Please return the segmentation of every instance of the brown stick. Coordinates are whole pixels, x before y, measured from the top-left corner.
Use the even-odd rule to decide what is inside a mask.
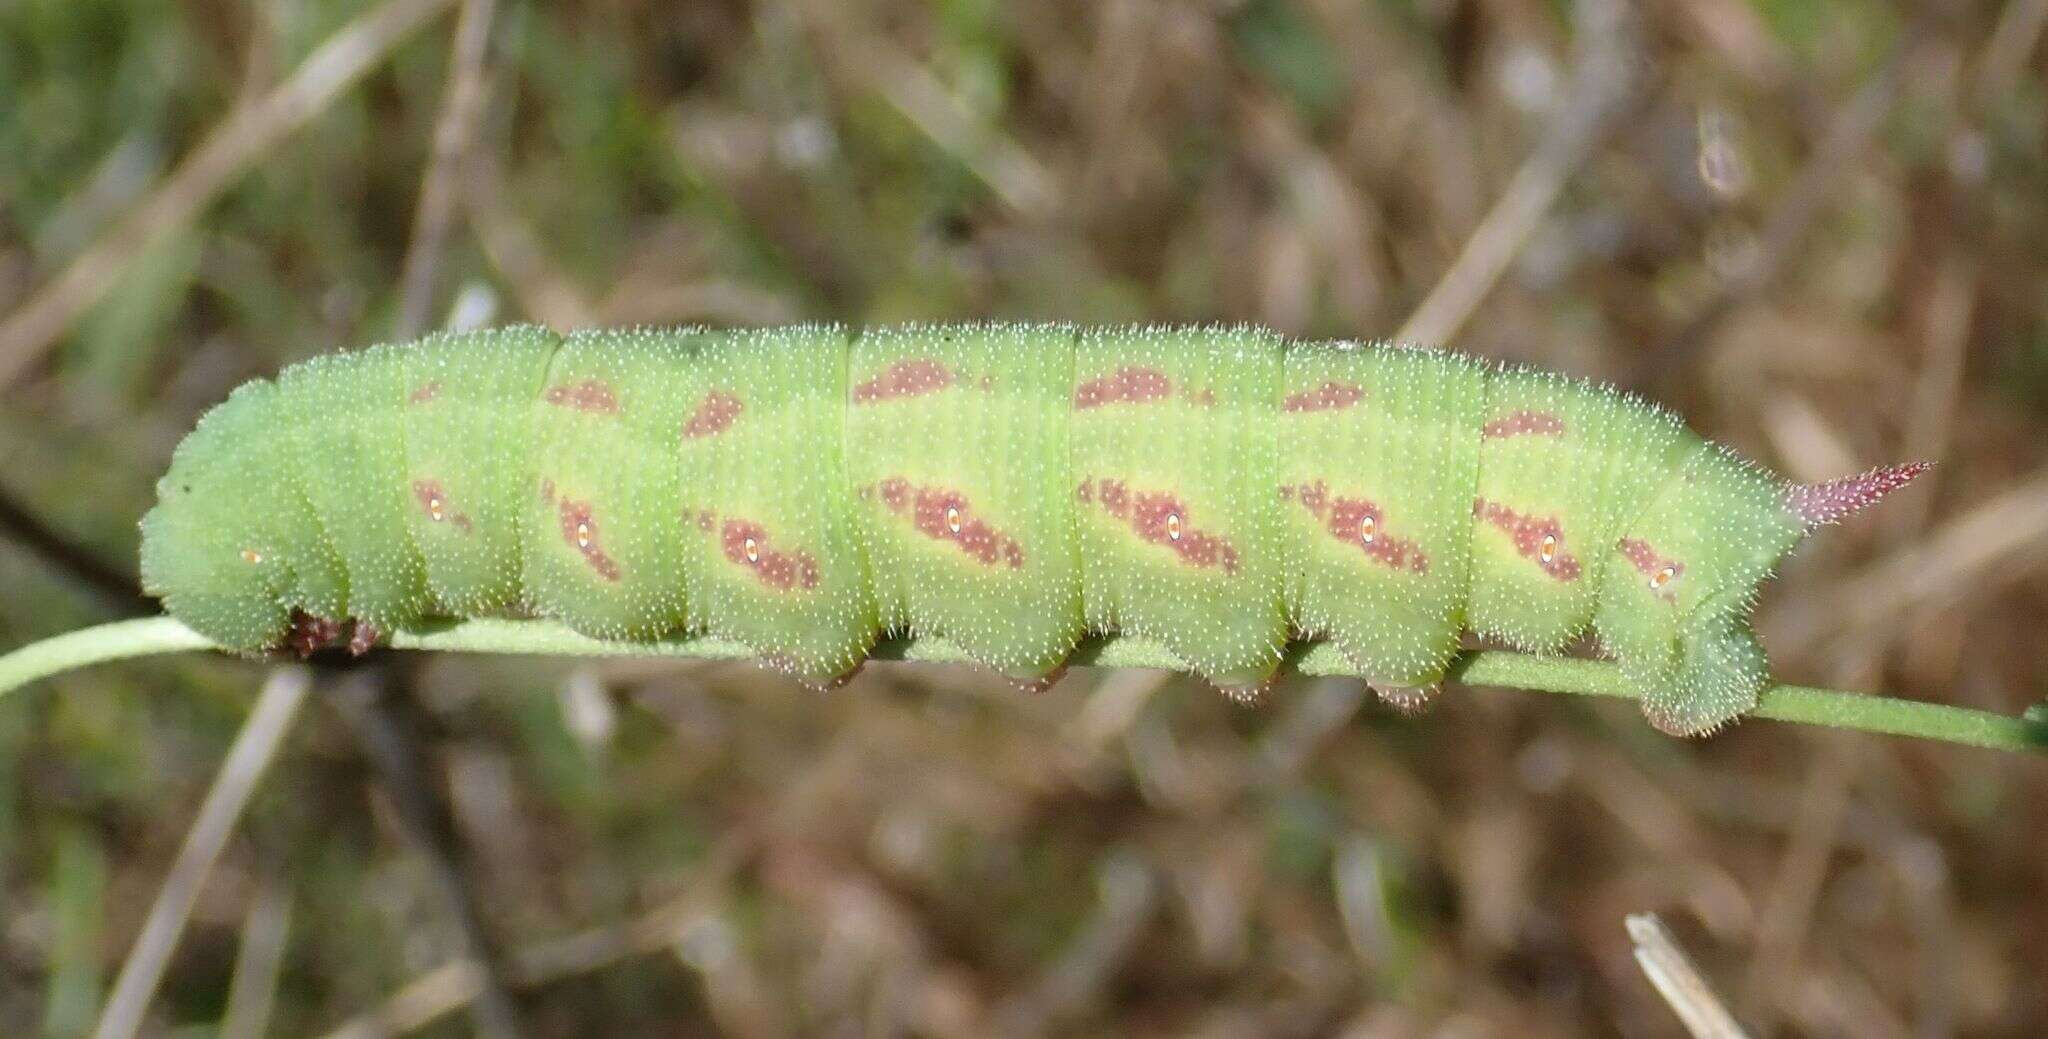
[[[1453,337],[1492,288],[1557,199],[1570,175],[1583,163],[1615,116],[1626,107],[1631,79],[1630,64],[1640,46],[1618,4],[1588,0],[1577,5],[1580,37],[1587,41],[1578,56],[1574,78],[1539,143],[1466,242],[1455,261],[1393,338],[1396,342],[1437,346]]]
[[[484,64],[496,0],[464,0],[451,47],[449,77],[435,129],[431,159],[420,185],[411,237],[400,280],[400,311],[393,330],[394,340],[410,340],[427,327],[435,297],[436,277],[454,210],[456,182],[474,138],[485,93]]]

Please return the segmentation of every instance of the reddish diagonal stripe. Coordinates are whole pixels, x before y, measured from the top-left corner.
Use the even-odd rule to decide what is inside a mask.
[[[1003,563],[1016,570],[1025,565],[1022,545],[999,528],[976,515],[970,499],[959,490],[937,486],[918,486],[901,477],[890,477],[860,492],[863,498],[877,498],[894,514],[907,517],[918,532],[933,540],[951,542],[959,551],[987,567]]]
[[[1671,568],[1670,579],[1674,580],[1684,573],[1684,563],[1661,555],[1646,541],[1634,538],[1621,538],[1617,544],[1618,549],[1637,571],[1645,576],[1653,579],[1667,566]],[[1653,584],[1653,592],[1666,601],[1676,602],[1676,594],[1667,587],[1658,590]]]
[[[467,534],[472,532],[473,524],[467,515],[452,509],[444,489],[438,479],[416,479],[412,483],[413,496],[422,511],[431,521],[440,522],[445,520],[461,532]]]
[[[816,561],[809,553],[801,551],[786,552],[774,548],[767,528],[758,522],[738,517],[727,517],[721,528],[721,550],[727,561],[752,570],[757,581],[765,586],[779,591],[794,589],[811,590],[817,587],[821,576]]]
[[[561,537],[571,547],[577,549],[589,566],[608,582],[617,582],[621,577],[621,571],[616,561],[605,552],[602,546],[592,504],[587,501],[575,501],[563,495],[558,504]]]
[[[1369,558],[1392,569],[1426,573],[1429,567],[1428,557],[1416,541],[1390,535],[1382,508],[1372,500],[1340,497],[1331,500],[1326,481],[1318,480],[1304,485],[1282,485],[1277,489],[1281,500],[1295,502],[1318,518],[1325,520],[1325,530],[1331,537],[1355,546]],[[1369,543],[1364,538],[1365,522],[1368,517],[1372,520],[1373,538]]]
[[[1172,492],[1139,490],[1134,491],[1118,478],[1085,479],[1077,490],[1077,499],[1086,504],[1091,502],[1105,513],[1126,523],[1141,541],[1170,549],[1186,565],[1197,568],[1220,568],[1226,575],[1235,574],[1240,561],[1238,552],[1228,539],[1199,529],[1193,523],[1187,506]]]
[[[1576,557],[1566,550],[1562,527],[1554,517],[1534,517],[1520,513],[1502,504],[1476,497],[1473,507],[1474,515],[1507,534],[1513,542],[1518,555],[1535,563],[1549,576],[1561,582],[1576,581],[1581,575],[1581,566]],[[1542,558],[1542,542],[1547,535],[1557,538],[1553,557],[1546,563]]]

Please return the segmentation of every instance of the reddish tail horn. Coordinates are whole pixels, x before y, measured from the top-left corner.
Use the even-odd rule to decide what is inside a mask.
[[[1812,484],[1795,485],[1787,489],[1785,499],[1788,509],[1803,520],[1809,528],[1835,523],[1879,501],[1893,491],[1905,485],[1932,466],[1932,462],[1913,462],[1874,468],[1858,475]]]

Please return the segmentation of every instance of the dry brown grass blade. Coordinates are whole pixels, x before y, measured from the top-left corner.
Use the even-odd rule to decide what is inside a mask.
[[[12,384],[65,333],[72,323],[117,283],[130,260],[164,235],[187,225],[221,191],[388,55],[394,47],[454,0],[390,0],[340,30],[303,62],[289,79],[261,99],[232,111],[161,185],[0,324],[0,389]]]
[[[1525,161],[1462,248],[1456,260],[1394,337],[1395,342],[1437,345],[1451,340],[1485,297],[1557,199],[1570,175],[1581,165],[1628,97],[1632,66],[1639,46],[1622,5],[1611,0],[1590,0],[1576,5],[1579,37],[1583,39],[1573,83],[1563,97],[1536,151]]]
[[[213,787],[209,791],[164,882],[107,1001],[94,1034],[96,1039],[126,1039],[136,1035],[202,886],[302,705],[312,684],[310,672],[297,666],[274,669],[224,760]]]
[[[241,930],[239,949],[219,1032],[220,1039],[259,1039],[267,1034],[276,1004],[280,968],[286,955],[292,911],[292,889],[280,878],[268,878],[259,885]]]
[[[1745,1039],[1746,1034],[1731,1016],[1693,965],[1660,919],[1653,913],[1639,913],[1626,917],[1626,928],[1634,944],[1634,955],[1644,973],[1675,1012],[1695,1039]]]
[[[758,851],[756,840],[750,835],[730,835],[715,845],[687,891],[639,918],[596,926],[565,937],[516,950],[511,958],[519,982],[529,987],[606,968],[624,959],[665,949],[678,939],[681,929]],[[407,983],[376,1008],[345,1021],[327,1034],[325,1039],[378,1039],[412,1032],[468,1005],[482,991],[482,973],[474,959],[460,959],[447,962]]]
[[[861,86],[874,91],[912,125],[985,184],[1015,213],[1034,219],[1053,215],[1064,195],[1054,173],[1015,138],[984,122],[928,67],[884,37],[864,31],[840,17],[832,4],[805,4],[801,9],[804,17],[814,20],[823,40],[831,41],[838,71]]]
[[[595,308],[568,276],[554,268],[540,235],[511,204],[505,193],[503,174],[495,158],[483,153],[467,165],[467,190],[462,194],[468,220],[487,261],[509,281],[525,315],[560,332],[590,327],[597,321]]]
[[[400,311],[393,330],[395,339],[412,339],[427,327],[435,296],[436,277],[455,206],[455,192],[462,165],[473,142],[486,93],[484,67],[495,9],[495,0],[464,0],[451,47],[449,75],[436,125],[430,162],[421,179],[412,234],[400,279]]]

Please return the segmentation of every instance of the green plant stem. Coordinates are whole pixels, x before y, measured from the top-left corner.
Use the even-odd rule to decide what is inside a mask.
[[[1906,736],[2014,752],[2048,754],[2048,717],[2014,717],[1978,710],[1821,688],[1777,684],[1767,689],[1753,716],[1795,723]],[[754,655],[739,643],[708,636],[646,643],[601,641],[580,635],[553,621],[478,619],[433,625],[391,636],[392,647],[409,650],[574,656],[658,656],[706,659],[741,659]],[[213,644],[170,617],[111,623],[58,636],[0,655],[0,695],[40,678],[103,661],[207,648]],[[1467,654],[1454,664],[1449,677],[1466,685],[1633,699],[1616,666],[1608,662],[1489,650]],[[1077,649],[1071,662],[1084,666],[1186,670],[1185,664],[1154,640],[1117,637],[1090,640]],[[946,640],[926,638],[882,642],[871,655],[874,659],[956,663],[970,662],[965,653]],[[1347,662],[1327,644],[1293,646],[1287,666],[1305,675],[1349,674]]]

